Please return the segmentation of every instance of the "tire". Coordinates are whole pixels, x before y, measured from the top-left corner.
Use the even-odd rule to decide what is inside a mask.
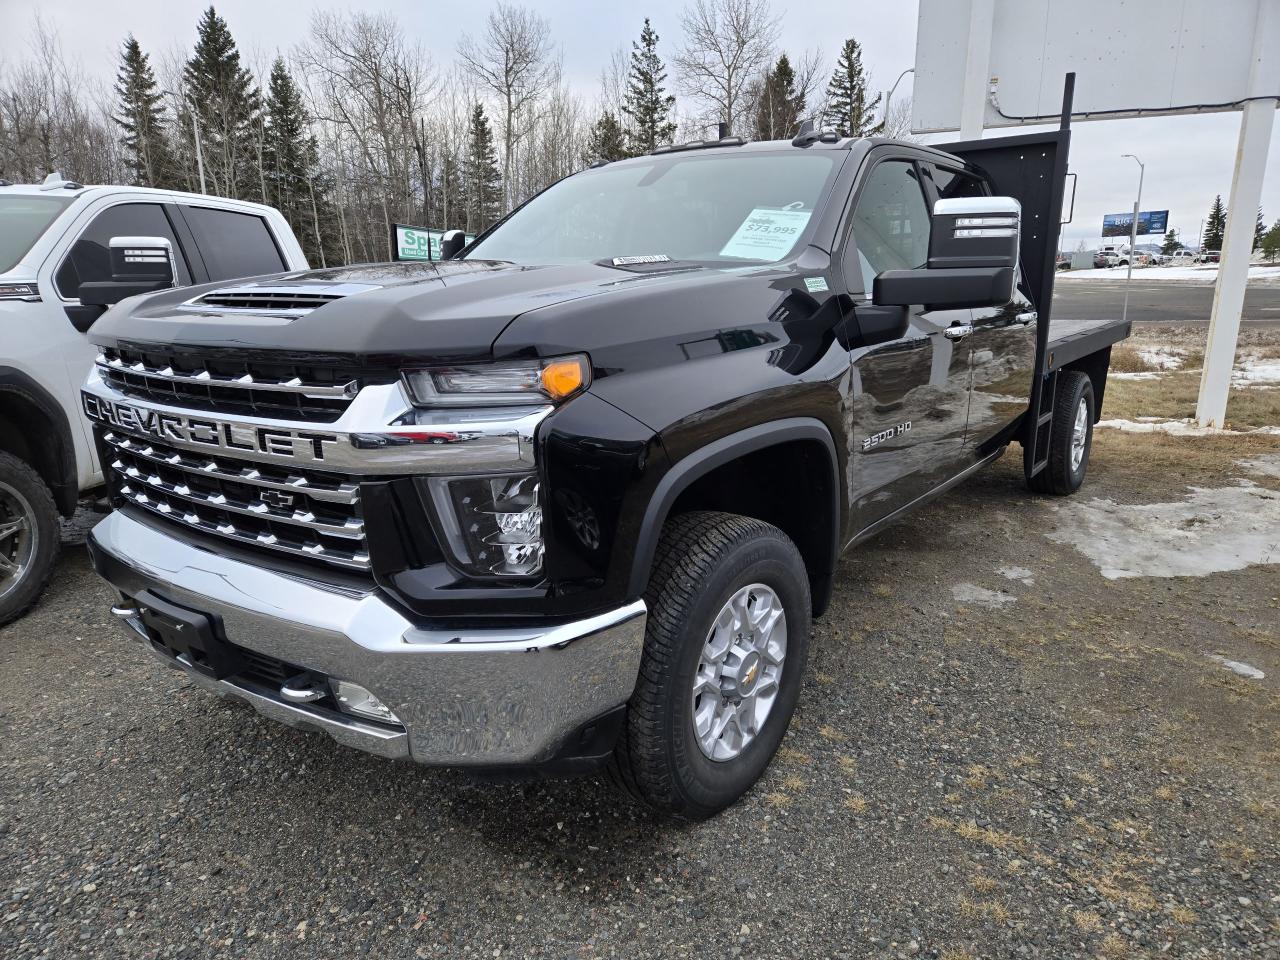
[[[25,614],[38,599],[49,582],[60,548],[60,530],[57,510],[49,490],[39,475],[26,462],[0,451],[0,626],[13,621]]]
[[[793,542],[780,530],[762,521],[728,513],[696,512],[676,516],[664,526],[646,596],[648,620],[639,676],[609,768],[614,781],[633,797],[661,814],[692,820],[706,819],[734,803],[759,779],[775,753],[791,719],[800,692],[810,636],[811,600],[804,562]],[[757,730],[748,738],[736,723],[727,724],[718,740],[709,731],[704,741],[695,729],[695,702],[702,722],[716,709],[748,714],[741,704],[756,704],[749,717],[760,719]],[[731,601],[751,615],[763,609],[760,629],[735,633],[736,620],[721,618]],[[736,651],[748,649],[752,637],[770,637],[768,658],[753,654],[738,658]],[[718,667],[708,660],[710,646],[728,638],[733,645]],[[769,631],[767,610],[781,606],[783,633]],[[703,689],[727,692],[695,694],[695,676],[702,677]],[[786,653],[778,659],[777,640],[781,639]],[[776,686],[771,704],[760,709]],[[707,676],[720,670],[714,683]],[[722,627],[711,635],[718,619]]]
[[[1058,374],[1051,433],[1049,460],[1047,466],[1036,475],[1028,478],[1028,486],[1033,492],[1064,496],[1074,493],[1083,483],[1088,466],[1095,416],[1095,403],[1092,382],[1086,374],[1078,371],[1063,371]],[[1083,443],[1077,447],[1078,436],[1077,428],[1083,406]]]

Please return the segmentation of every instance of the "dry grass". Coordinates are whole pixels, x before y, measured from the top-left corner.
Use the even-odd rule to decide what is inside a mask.
[[[961,915],[969,919],[987,918],[997,923],[1006,923],[1010,916],[1009,911],[1000,903],[996,901],[975,901],[965,897],[961,897],[959,903]]]
[[[1195,912],[1187,907],[1180,905],[1170,909],[1170,916],[1176,922],[1182,925],[1189,925],[1195,922],[1197,916]]]
[[[794,793],[803,792],[807,785],[806,781],[802,778],[794,774],[787,774],[782,781],[782,786],[787,790]]]
[[[1133,373],[1144,372],[1153,372],[1161,369],[1156,365],[1151,363],[1142,356],[1138,348],[1128,343],[1121,343],[1115,345],[1112,349],[1110,361],[1110,371],[1115,372]]]
[[[777,792],[771,792],[764,797],[765,801],[770,805],[776,808],[784,808],[788,806],[792,803],[792,798],[785,793]]]
[[[1076,927],[1087,932],[1091,932],[1100,929],[1101,925],[1101,919],[1098,914],[1092,911],[1082,910],[1073,911],[1072,919]]]
[[[1140,380],[1118,380],[1113,378],[1108,381],[1103,402],[1103,416],[1108,419],[1120,418],[1132,420],[1144,416],[1178,419],[1194,417],[1198,398],[1201,374],[1195,370],[1180,370],[1167,373],[1157,378]],[[1280,390],[1268,390],[1253,388],[1241,388],[1231,390],[1228,401],[1228,428],[1247,429],[1280,424]]]
[[[855,757],[845,755],[838,756],[838,762],[842,772],[847,775],[852,775],[856,773],[858,769],[858,763]]]
[[[794,748],[784,746],[779,749],[776,755],[778,759],[786,763],[790,763],[807,765],[813,762],[813,757],[809,754]]]
[[[976,874],[968,879],[969,885],[976,891],[980,893],[990,893],[997,889],[998,885],[997,880],[985,874]]]
[[[848,739],[847,734],[840,730],[829,725],[823,725],[818,732],[820,737],[831,742],[844,742]]]
[[[1100,954],[1107,958],[1132,958],[1135,954],[1130,944],[1117,933],[1109,933],[1103,940],[1099,947]]]
[[[989,827],[981,827],[971,821],[957,821],[935,816],[931,816],[926,819],[928,824],[936,829],[952,833],[960,838],[981,843],[998,850],[1019,849],[1024,846],[1024,841],[1009,832],[995,830]]]
[[[868,808],[869,804],[865,797],[860,793],[855,793],[845,797],[844,805],[857,814],[864,813]]]

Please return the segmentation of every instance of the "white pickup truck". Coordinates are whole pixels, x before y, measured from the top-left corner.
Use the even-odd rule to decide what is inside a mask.
[[[80,410],[79,391],[94,363],[95,350],[84,335],[107,308],[127,296],[150,291],[113,280],[112,239],[157,238],[169,244],[177,286],[308,268],[307,260],[287,223],[275,209],[259,204],[170,191],[118,186],[83,186],[53,174],[40,185],[15,185],[0,180],[0,625],[17,618],[36,601],[51,575],[59,545],[58,515],[73,514],[82,493],[101,485],[102,474],[89,429]]]

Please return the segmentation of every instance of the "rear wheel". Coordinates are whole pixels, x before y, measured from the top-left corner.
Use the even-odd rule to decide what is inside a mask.
[[[1058,374],[1051,432],[1049,462],[1038,474],[1028,478],[1028,487],[1035,492],[1062,495],[1074,493],[1082,484],[1087,470],[1095,415],[1095,403],[1092,382],[1086,374],[1078,371],[1063,371]]]
[[[0,625],[13,621],[25,613],[37,600],[50,579],[60,546],[60,534],[56,507],[48,489],[38,474],[25,462],[9,454],[0,452]]]
[[[613,778],[634,797],[657,811],[693,820],[707,818],[735,802],[761,777],[784,735],[798,699],[808,648],[812,605],[804,563],[796,547],[782,531],[759,520],[731,514],[702,512],[676,516],[664,529],[646,599],[650,612],[640,673],[611,765]]]

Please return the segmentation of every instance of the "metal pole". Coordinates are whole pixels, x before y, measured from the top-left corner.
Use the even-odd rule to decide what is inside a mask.
[[[192,121],[195,147],[197,158],[198,174],[201,194],[207,194],[201,142],[199,129],[196,115],[194,111],[192,113]]]
[[[915,68],[906,68],[898,77],[885,95],[881,128],[881,133],[884,133],[890,116],[889,111],[890,102],[893,95],[901,81],[906,75],[915,73]]]
[[[1248,277],[1256,213],[1258,209],[1274,122],[1280,99],[1273,96],[1280,85],[1280,7],[1272,3],[1258,3],[1248,94],[1257,98],[1244,104],[1230,196],[1197,407],[1197,422],[1204,427],[1224,427],[1235,354]]]
[[[1122,315],[1122,320],[1127,321],[1127,309],[1129,298],[1129,289],[1132,277],[1133,264],[1136,257],[1136,241],[1145,167],[1141,160],[1136,155],[1126,154],[1121,156],[1133,159],[1140,165],[1140,175],[1137,198],[1134,205],[1130,239],[1130,250],[1128,256],[1124,303]]]

